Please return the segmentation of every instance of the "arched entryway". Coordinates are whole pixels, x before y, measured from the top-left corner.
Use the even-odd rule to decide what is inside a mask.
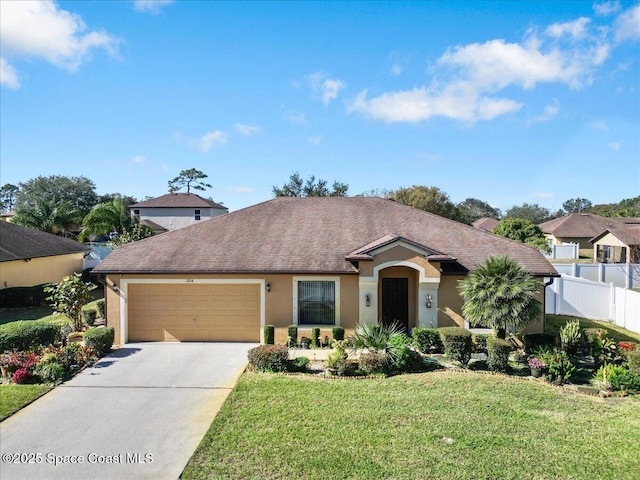
[[[378,320],[381,325],[390,325],[397,322],[407,333],[412,328],[418,325],[417,299],[418,291],[418,271],[409,267],[403,266],[394,266],[380,270],[379,275],[379,290],[378,294],[380,299],[379,317]]]

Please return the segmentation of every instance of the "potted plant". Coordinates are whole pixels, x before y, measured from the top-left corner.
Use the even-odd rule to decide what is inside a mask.
[[[531,374],[534,378],[538,378],[542,376],[548,367],[548,365],[536,357],[533,357],[528,360],[528,364],[531,371]]]
[[[301,342],[300,342],[303,349],[309,349],[309,346],[311,342],[311,339],[305,336],[301,337]]]

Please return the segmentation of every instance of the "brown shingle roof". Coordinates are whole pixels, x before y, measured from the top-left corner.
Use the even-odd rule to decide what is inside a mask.
[[[8,261],[51,256],[63,255],[88,251],[88,247],[81,244],[76,241],[51,234],[27,228],[8,222],[0,222],[0,262]]]
[[[142,202],[131,205],[130,208],[213,208],[226,210],[226,207],[207,199],[205,199],[194,193],[170,193],[165,195],[147,200]]]
[[[496,219],[487,217],[484,217],[477,220],[472,224],[474,228],[482,229],[490,232],[495,228],[500,225],[500,221]]]
[[[627,245],[630,246],[640,245],[640,225],[634,224],[624,224],[626,225],[611,226],[590,240],[594,243],[603,236],[608,233],[610,233]]]
[[[590,239],[598,235],[606,229],[620,225],[624,225],[629,222],[637,219],[619,217],[615,218],[607,217],[603,217],[589,213],[573,213],[571,214],[557,218],[541,224],[539,226],[544,233],[551,234],[558,238],[568,237],[585,238]]]
[[[507,255],[519,261],[526,270],[541,275],[557,275],[556,271],[537,249],[457,222],[385,199],[365,197],[335,197],[311,198],[278,198],[197,224],[120,247],[93,270],[97,273],[216,273],[241,272],[320,273],[357,273],[357,269],[346,259],[346,255],[386,236],[389,232],[436,252],[455,257],[462,266],[468,269],[492,255]]]

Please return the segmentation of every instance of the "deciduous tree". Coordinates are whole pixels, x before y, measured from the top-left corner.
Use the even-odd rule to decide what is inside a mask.
[[[76,273],[70,276],[64,277],[60,283],[48,286],[44,288],[45,293],[51,293],[46,299],[51,301],[51,307],[57,312],[65,315],[71,320],[72,328],[76,331],[81,331],[83,327],[82,311],[82,307],[91,300],[90,292],[96,288],[95,284],[82,282],[81,275]]]
[[[452,202],[447,194],[436,187],[431,187],[414,185],[414,186],[401,188],[393,192],[393,199],[398,202],[422,210],[458,221],[467,221],[453,202]]]
[[[507,218],[502,220],[500,224],[493,231],[495,234],[525,243],[538,249],[544,252],[550,252],[550,248],[542,231],[539,227],[528,220],[516,218]]]
[[[567,214],[584,212],[589,210],[592,206],[592,202],[587,199],[581,198],[575,198],[566,200],[563,204],[563,209]]]
[[[537,203],[533,204],[524,203],[520,206],[515,206],[507,210],[503,218],[518,218],[528,220],[537,225],[556,217],[548,209],[540,206]]]
[[[7,212],[12,211],[16,203],[16,197],[19,190],[18,186],[11,184],[4,184],[0,189],[0,196],[1,208],[3,212]]]
[[[95,184],[85,176],[71,177],[56,175],[46,177],[40,176],[23,183],[19,183],[20,189],[16,197],[16,213],[25,212],[35,207],[36,203],[40,200],[51,202],[59,207],[68,206],[77,216],[79,222],[98,202],[98,197],[95,191]]]
[[[488,218],[501,219],[501,212],[499,208],[493,207],[486,202],[475,198],[468,198],[456,205],[461,213],[467,217],[473,222],[481,218]]]

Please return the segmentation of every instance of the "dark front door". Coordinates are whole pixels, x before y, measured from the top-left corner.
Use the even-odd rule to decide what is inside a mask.
[[[407,332],[408,330],[408,278],[382,278],[382,325],[389,325],[397,322]]]

